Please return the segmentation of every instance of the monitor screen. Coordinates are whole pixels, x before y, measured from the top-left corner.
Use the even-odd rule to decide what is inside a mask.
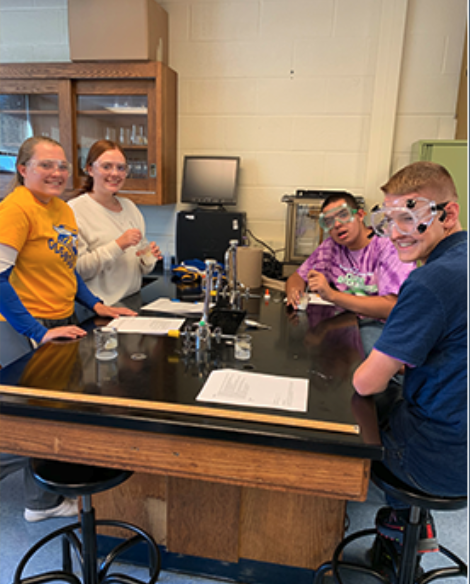
[[[205,205],[235,205],[237,201],[237,183],[240,157],[196,156],[185,156],[182,181],[182,189],[181,202]]]

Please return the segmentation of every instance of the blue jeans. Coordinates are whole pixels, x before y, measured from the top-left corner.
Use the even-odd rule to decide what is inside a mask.
[[[23,479],[25,502],[25,508],[32,510],[45,510],[53,508],[59,505],[65,499],[62,496],[45,490],[36,483],[29,465],[29,458],[8,453],[0,453],[0,481],[9,475],[23,470]],[[6,365],[10,362],[32,350],[31,341],[24,336],[18,333],[6,322],[2,322],[0,329],[2,340],[8,342],[2,342],[2,366]],[[76,317],[73,315],[65,319],[57,320],[52,320],[36,319],[48,328],[59,326],[65,326],[71,324],[76,324]],[[10,347],[10,353],[5,352],[8,347]]]
[[[20,358],[31,351],[32,348],[28,338],[18,332],[6,321],[0,321],[0,366],[5,367],[16,360]]]
[[[375,344],[382,332],[385,323],[369,318],[358,318],[358,323],[361,341],[366,359],[374,347]],[[403,385],[403,375],[397,374],[392,378],[391,385]],[[388,388],[386,393],[389,392]]]
[[[9,475],[19,471],[23,471],[23,484],[24,488],[25,508],[33,510],[45,510],[53,508],[57,506],[62,502],[64,498],[56,493],[48,492],[38,485],[34,479],[32,471],[29,465],[29,458],[7,453],[0,453],[0,481]]]
[[[397,401],[391,408],[391,412],[383,417],[379,415],[379,422],[381,438],[385,450],[383,463],[395,476],[410,486],[429,494],[446,497],[456,497],[466,495],[468,486],[455,478],[464,474],[456,467],[460,464],[465,465],[467,461],[459,461],[454,458],[450,445],[448,451],[442,452],[433,452],[432,457],[426,456],[426,446],[419,438],[424,433],[427,437],[429,448],[432,448],[432,436],[429,431],[430,421],[416,419],[407,414],[407,403],[397,394]],[[396,509],[410,507],[402,502],[387,496],[387,503]]]
[[[366,358],[370,353],[376,342],[380,336],[384,327],[384,323],[374,319],[368,318],[358,318],[358,322],[361,340]]]

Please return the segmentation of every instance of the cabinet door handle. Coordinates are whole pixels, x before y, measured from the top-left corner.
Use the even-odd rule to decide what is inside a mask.
[[[157,176],[157,166],[155,163],[151,163],[153,164],[150,164],[150,169],[149,174],[150,178],[156,178]]]

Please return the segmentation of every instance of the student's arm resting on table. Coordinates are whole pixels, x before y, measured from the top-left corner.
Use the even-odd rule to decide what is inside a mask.
[[[374,349],[373,349],[368,357],[358,368],[355,372],[353,378],[353,385],[355,389],[360,395],[365,396],[383,392],[387,387],[390,380],[403,367],[404,363]]]
[[[74,326],[57,327],[49,330],[33,317],[25,307],[18,296],[16,292],[9,282],[10,275],[14,267],[18,253],[13,247],[4,244],[0,244],[0,312],[4,317],[17,332],[24,335],[33,340],[38,344],[42,343],[57,337],[75,338],[78,336],[83,336],[87,333],[78,327]]]
[[[76,300],[81,304],[92,310],[100,316],[105,317],[115,318],[119,316],[134,316],[138,313],[130,309],[123,307],[111,307],[104,304],[101,299],[93,294],[86,285],[76,270],[75,274],[77,282]]]
[[[311,270],[308,275],[308,286],[310,291],[318,294],[324,300],[331,302],[337,306],[349,311],[368,317],[378,319],[386,319],[395,305],[397,300],[397,295],[393,294],[389,294],[381,296],[359,296],[336,290],[331,287],[324,274],[315,270]]]
[[[308,279],[308,275],[313,269],[324,275],[325,281],[328,282],[328,277],[331,273],[330,268],[332,264],[336,248],[334,242],[329,238],[323,241],[301,265],[296,272],[289,277],[286,287],[287,301],[287,305],[292,305],[295,309],[298,306],[301,295],[307,291]]]
[[[102,300],[91,292],[85,283],[79,273],[75,270],[75,275],[77,283],[77,289],[75,297],[77,302],[78,302],[91,310],[94,310],[94,306],[98,303],[102,303]]]
[[[96,304],[93,308],[94,312],[98,315],[102,317],[116,318],[120,316],[136,316],[137,312],[125,307],[119,307],[109,306],[104,304],[100,302]]]
[[[306,287],[306,283],[300,275],[295,271],[288,279],[286,285],[286,291],[287,305],[295,308],[299,305],[300,297],[305,291]]]
[[[0,313],[11,325],[17,332],[24,335],[40,344],[48,329],[36,320],[25,308],[14,289],[10,284],[9,279],[13,266],[8,269],[0,272]]]

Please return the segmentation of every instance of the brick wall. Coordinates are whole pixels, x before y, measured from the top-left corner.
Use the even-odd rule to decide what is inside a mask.
[[[453,138],[455,134],[455,111],[467,15],[466,0],[169,0],[159,3],[169,12],[170,36],[169,65],[179,73],[179,179],[184,154],[241,155],[242,163],[239,208],[247,212],[250,230],[274,248],[283,248],[286,207],[280,200],[284,193],[292,193],[298,188],[346,189],[365,197],[369,205],[380,198],[379,187],[393,171],[409,162],[411,144],[418,139]],[[0,58],[1,62],[30,61],[69,61],[66,0],[0,0]],[[151,236],[164,248],[171,239],[177,207],[143,209]]]

